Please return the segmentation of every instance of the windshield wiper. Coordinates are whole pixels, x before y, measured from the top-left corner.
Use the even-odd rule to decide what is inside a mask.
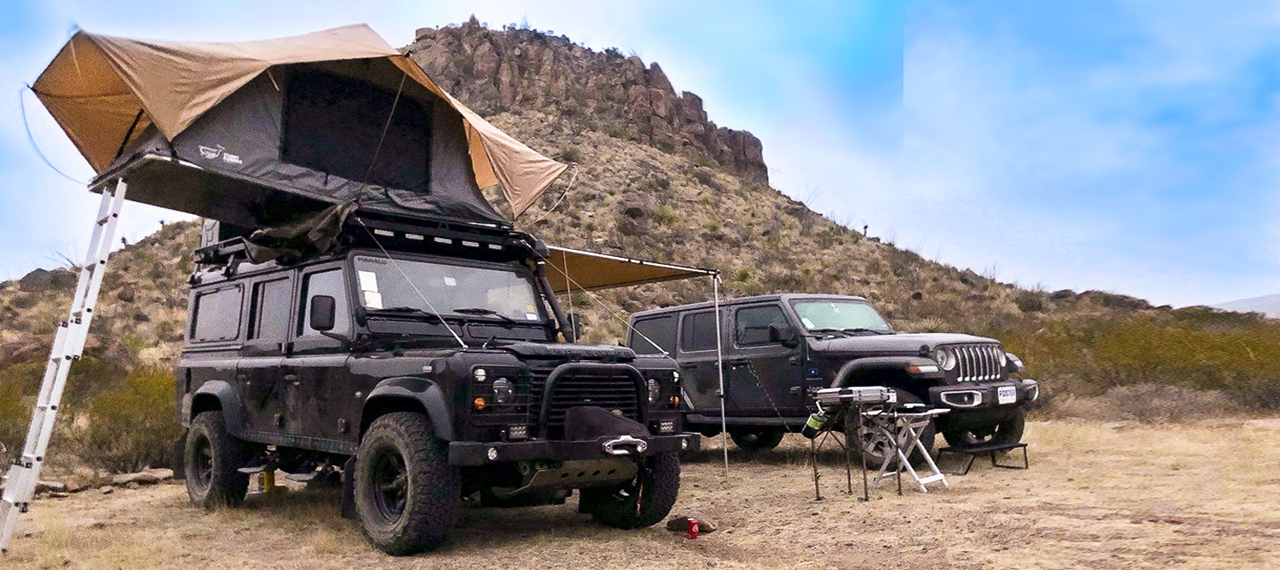
[[[439,322],[444,322],[443,318],[436,314],[417,307],[407,306],[398,306],[396,307],[390,307],[374,309],[370,308],[364,309],[369,313],[373,313],[410,314],[416,316],[422,316],[429,317]]]
[[[505,315],[501,314],[494,310],[486,308],[472,307],[470,308],[457,308],[452,310],[451,312],[468,315],[473,315],[494,316],[510,324],[516,324],[519,322]]]
[[[888,334],[888,331],[883,331],[874,329],[866,328],[860,328],[850,328],[842,329],[842,332],[851,335],[858,333],[869,332],[877,334],[877,335]]]
[[[810,329],[809,332],[820,336],[828,334],[837,333],[843,336],[850,336],[850,333],[846,332],[848,329],[844,330],[831,328],[817,328],[815,329]]]

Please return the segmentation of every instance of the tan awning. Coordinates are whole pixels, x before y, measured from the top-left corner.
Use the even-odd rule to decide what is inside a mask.
[[[276,65],[353,59],[388,58],[417,82],[447,101],[465,120],[475,180],[481,189],[499,184],[517,216],[525,210],[568,166],[547,158],[493,126],[437,86],[414,61],[398,52],[366,25],[354,25],[289,38],[239,43],[209,43],[142,41],[77,32],[32,86],[35,93],[98,174],[110,166],[121,148],[152,123],[170,141],[193,122],[256,77]]]
[[[572,282],[572,290],[596,290],[716,275],[716,270],[669,264],[551,246],[547,261],[548,267],[546,273],[552,288],[556,293],[567,293]]]

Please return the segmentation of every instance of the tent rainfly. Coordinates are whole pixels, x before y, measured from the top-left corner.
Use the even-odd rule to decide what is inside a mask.
[[[508,224],[481,195],[481,190],[498,185],[518,217],[568,166],[543,156],[493,126],[437,86],[418,65],[363,24],[281,39],[240,43],[199,43],[132,40],[77,32],[31,87],[96,172],[95,191],[119,176],[128,177],[130,199],[250,227],[262,227],[358,197],[363,210],[408,217],[504,226]]]

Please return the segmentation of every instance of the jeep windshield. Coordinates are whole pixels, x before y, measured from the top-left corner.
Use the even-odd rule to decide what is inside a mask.
[[[433,317],[437,314],[475,320],[496,320],[507,324],[524,323],[541,325],[545,322],[534,284],[530,277],[514,268],[455,264],[443,262],[398,259],[394,261],[385,257],[355,256],[354,263],[359,300],[362,306],[371,313]]]
[[[867,334],[887,334],[892,332],[890,325],[867,303],[857,301],[829,300],[802,300],[793,303],[793,308],[808,332],[814,334],[839,334],[844,335]]]

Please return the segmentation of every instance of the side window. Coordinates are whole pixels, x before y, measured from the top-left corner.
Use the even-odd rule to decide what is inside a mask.
[[[289,279],[280,279],[254,284],[249,340],[264,339],[270,341],[283,341],[287,338],[290,320],[290,305],[292,289]]]
[[[195,300],[190,336],[191,342],[211,342],[233,340],[239,336],[242,295],[242,288],[238,285],[209,292],[198,294]]]
[[[710,311],[690,314],[684,316],[681,323],[681,334],[680,347],[682,351],[699,351],[716,349],[717,339],[715,314]]]
[[[742,308],[736,312],[735,341],[738,346],[756,346],[769,344],[769,326],[773,324],[786,324],[786,320],[781,308],[775,305]]]
[[[299,336],[316,335],[320,334],[311,327],[309,310],[312,298],[319,295],[325,295],[332,296],[335,300],[335,311],[337,316],[334,329],[330,332],[338,334],[350,334],[350,324],[348,319],[349,309],[345,280],[341,268],[307,274],[303,286],[303,297],[304,301],[299,308],[301,314]]]
[[[672,355],[675,351],[676,329],[674,315],[640,320],[635,322],[629,346],[638,354],[660,354],[664,351]]]

